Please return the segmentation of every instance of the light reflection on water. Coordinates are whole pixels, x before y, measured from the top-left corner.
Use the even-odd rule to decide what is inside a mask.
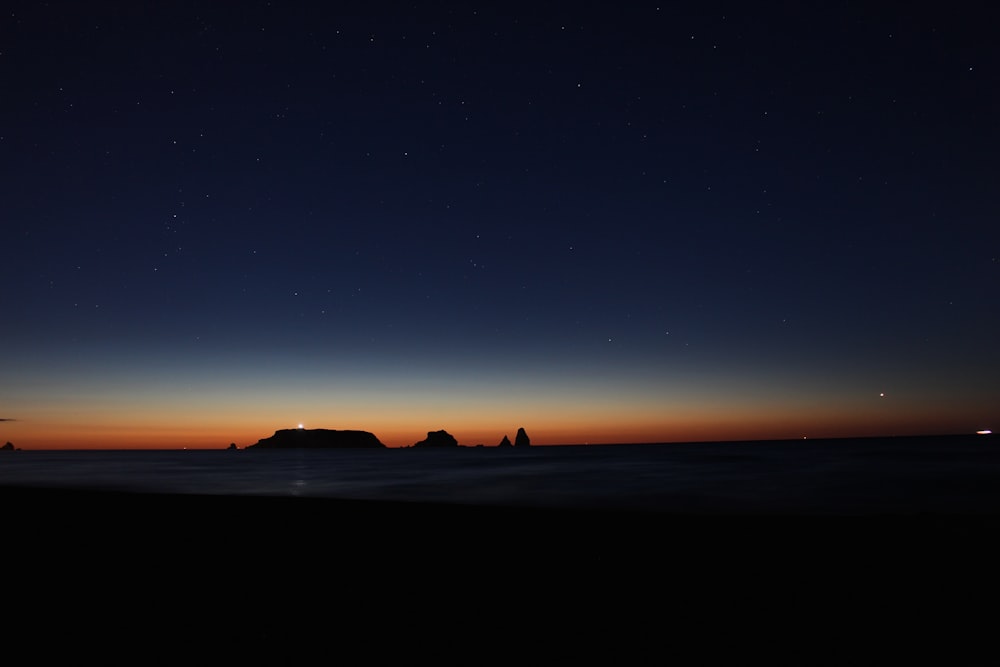
[[[0,453],[0,484],[52,487],[74,487],[173,493],[324,497],[541,506],[596,507],[691,511],[863,512],[868,511],[997,511],[1000,482],[1000,443],[991,437],[740,443],[534,447],[527,449],[465,448],[450,450],[268,450],[86,451],[25,451]]]

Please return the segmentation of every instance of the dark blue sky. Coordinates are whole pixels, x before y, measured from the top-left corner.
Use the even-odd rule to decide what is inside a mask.
[[[448,428],[464,442],[492,441],[524,424],[538,442],[695,439],[974,430],[999,420],[1000,252],[996,12],[957,5],[935,12],[901,3],[629,3],[506,3],[502,7],[441,3],[54,3],[15,3],[0,16],[0,164],[3,176],[3,304],[0,403],[6,437],[31,445],[139,441],[145,429],[179,445],[251,440],[292,423],[372,430],[386,442],[409,445],[429,429]]]

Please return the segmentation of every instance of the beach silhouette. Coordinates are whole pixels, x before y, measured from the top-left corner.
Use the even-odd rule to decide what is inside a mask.
[[[805,664],[857,664],[857,653],[883,664],[919,653],[959,665],[977,654],[975,638],[993,637],[986,606],[1000,593],[1000,580],[993,573],[1000,551],[995,538],[1000,494],[989,473],[997,464],[993,436],[852,440],[821,443],[708,443],[534,448],[516,456],[483,457],[453,444],[416,455],[377,446],[365,431],[292,430],[261,440],[267,443],[364,443],[350,452],[323,452],[314,447],[261,447],[234,457],[222,451],[161,453],[157,459],[164,480],[193,474],[199,461],[214,475],[187,492],[145,491],[135,475],[130,489],[83,488],[98,470],[86,461],[135,464],[146,452],[84,452],[53,456],[54,473],[79,475],[74,486],[0,484],[6,558],[11,576],[5,592],[8,607],[38,631],[10,634],[38,642],[55,631],[79,653],[149,650],[223,651],[225,658],[331,650],[330,641],[398,660],[420,654],[448,638],[438,652],[456,658],[485,650],[508,661],[528,654],[573,662],[658,663],[668,657],[683,664],[730,664],[748,653],[797,657]],[[383,480],[386,489],[410,488],[425,499],[271,496],[229,492],[211,480],[246,479],[248,461],[283,471],[308,485],[327,471],[345,481]],[[628,491],[644,504],[628,508],[574,501],[564,507],[518,505],[517,497],[599,498],[601,491]],[[460,483],[474,493],[490,486],[510,489],[505,502],[445,501],[427,493]],[[936,653],[925,636],[917,645],[912,633],[934,620],[934,637],[943,638],[943,610],[967,638]],[[836,504],[804,511],[803,500],[824,495],[875,504]],[[947,452],[950,466],[927,467]],[[517,630],[506,627],[517,604]]]

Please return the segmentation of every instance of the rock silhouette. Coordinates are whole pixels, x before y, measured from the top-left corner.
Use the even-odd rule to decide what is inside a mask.
[[[518,429],[514,442],[514,446],[520,447],[521,446],[530,446],[530,439],[527,434],[523,427]]]
[[[13,451],[15,448],[13,444],[12,443],[8,441],[3,447],[0,447],[0,450],[5,451]]]
[[[379,441],[375,435],[367,431],[347,430],[313,429],[285,429],[276,431],[270,438],[261,439],[256,444],[247,446],[247,449],[253,448],[272,449],[330,449],[353,448],[385,448],[384,444]]]
[[[440,430],[433,432],[428,432],[426,439],[415,443],[413,447],[459,447],[458,443],[455,438],[444,430]]]
[[[513,446],[508,436],[504,435],[503,439],[501,441],[498,445],[498,447],[511,447]]]

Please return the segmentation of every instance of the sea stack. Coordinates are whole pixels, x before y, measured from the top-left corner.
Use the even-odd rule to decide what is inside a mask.
[[[316,429],[299,429],[278,430],[269,438],[262,439],[246,448],[279,449],[338,449],[361,448],[385,448],[384,444],[379,441],[375,435],[367,431]]]
[[[530,446],[530,439],[526,433],[525,429],[523,427],[518,429],[515,439],[514,444],[515,447],[526,446],[524,447]]]
[[[505,434],[502,440],[498,445],[498,447],[512,447],[512,444],[508,436],[506,435]]]
[[[413,447],[427,447],[431,448],[452,447],[460,446],[455,438],[444,430],[440,430],[433,432],[428,432],[426,439],[415,443]]]

